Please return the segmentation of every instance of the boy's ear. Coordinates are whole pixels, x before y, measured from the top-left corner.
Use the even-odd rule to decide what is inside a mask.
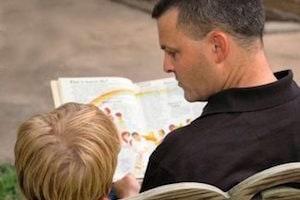
[[[213,56],[216,63],[220,63],[224,61],[227,57],[229,52],[229,39],[226,33],[219,31],[211,31],[213,32],[209,33],[209,39],[212,49]]]
[[[107,195],[103,197],[98,200],[109,200],[108,196]]]

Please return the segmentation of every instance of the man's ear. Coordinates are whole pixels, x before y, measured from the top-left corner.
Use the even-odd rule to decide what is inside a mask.
[[[229,39],[227,34],[221,31],[213,31],[209,33],[208,38],[211,45],[212,49],[213,56],[216,63],[220,63],[224,61],[227,57],[229,52]]]

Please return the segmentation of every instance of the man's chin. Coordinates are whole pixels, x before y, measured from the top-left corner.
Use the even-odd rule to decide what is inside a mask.
[[[184,92],[184,96],[185,100],[192,103],[193,102],[203,102],[207,101],[207,98],[202,98],[197,96],[197,97],[190,94],[191,93]]]
[[[191,95],[186,93],[185,91],[184,93],[184,97],[186,101],[191,102],[195,102],[196,100],[192,98],[192,96]]]

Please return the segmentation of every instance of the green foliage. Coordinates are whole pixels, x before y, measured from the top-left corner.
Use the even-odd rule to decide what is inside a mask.
[[[12,165],[8,164],[4,164],[0,165],[0,200],[21,200],[21,193],[18,186],[16,173],[15,169]]]

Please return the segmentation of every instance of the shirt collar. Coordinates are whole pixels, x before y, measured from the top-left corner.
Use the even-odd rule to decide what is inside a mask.
[[[204,108],[201,116],[204,116],[212,114],[230,112],[243,112],[259,110],[273,107],[282,104],[291,100],[295,98],[300,94],[298,85],[293,81],[293,73],[289,70],[274,73],[278,81],[268,84],[260,86],[255,87],[243,88],[233,88],[222,91],[213,95],[208,99],[208,103]]]

